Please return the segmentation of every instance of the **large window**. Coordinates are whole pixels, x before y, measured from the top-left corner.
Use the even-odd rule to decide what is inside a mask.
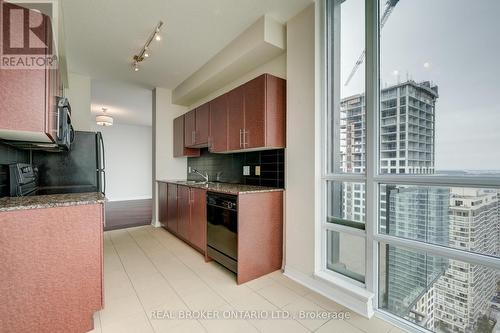
[[[325,66],[326,70],[324,128],[325,147],[322,177],[323,205],[321,269],[335,277],[340,277],[377,294],[375,308],[389,319],[405,321],[411,326],[437,332],[492,332],[494,326],[500,327],[500,151],[500,64],[499,60],[500,1],[494,0],[326,0]]]

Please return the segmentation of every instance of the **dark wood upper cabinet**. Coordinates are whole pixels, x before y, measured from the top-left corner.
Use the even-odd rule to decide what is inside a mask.
[[[200,251],[204,253],[206,252],[206,234],[207,222],[206,199],[206,190],[194,188],[191,188],[190,191],[191,200],[190,201],[191,219],[190,224],[189,242]]]
[[[196,127],[196,112],[197,111],[193,110],[183,115],[185,116],[184,117],[184,141],[185,147],[192,147],[195,145]]]
[[[8,70],[0,68],[0,138],[11,140],[17,140],[39,142],[54,142],[56,138],[57,124],[57,97],[63,97],[59,88],[60,76],[58,69],[45,67],[41,68]],[[54,51],[54,46],[51,19],[47,16],[42,14],[43,22],[33,22],[33,26],[38,26],[39,36],[43,43],[48,46]],[[3,10],[12,9],[25,11],[24,17],[29,17],[29,20],[38,20],[38,16],[29,14],[30,10],[2,1]],[[24,33],[21,29],[10,29],[9,37],[22,40]],[[39,56],[49,56],[47,47],[45,54]],[[30,50],[24,50],[25,54],[30,54]]]
[[[177,232],[180,237],[187,241],[189,238],[191,219],[191,212],[190,208],[191,196],[190,188],[186,186],[177,186],[177,221],[178,223],[177,228]]]
[[[167,199],[166,220],[166,228],[173,232],[177,234],[178,230],[177,211],[177,185],[169,183],[167,185],[167,196],[166,201]]]
[[[242,148],[253,148],[264,147],[266,143],[266,76],[259,76],[244,85],[244,103],[245,123],[243,135],[243,141]]]
[[[173,130],[174,152],[174,157],[186,157],[199,156],[200,154],[199,149],[187,148],[185,147],[184,124],[184,116],[181,116],[174,119],[173,124]]]
[[[219,153],[237,151],[286,148],[286,80],[268,74],[264,74],[189,112],[184,115],[184,146],[194,148],[208,147],[211,152]]]
[[[228,151],[239,150],[243,148],[243,132],[245,125],[244,102],[244,87],[240,86],[226,94],[228,101],[228,122],[227,126],[228,136]]]
[[[225,94],[218,97],[210,102],[210,116],[209,145],[209,151],[214,153],[219,152],[224,152],[228,150],[228,99],[226,94]]]
[[[228,140],[228,151],[234,151],[250,149],[266,149],[285,148],[286,86],[286,81],[280,78],[267,74],[263,74],[228,93],[228,125],[229,129]]]
[[[195,121],[196,125],[195,132],[195,140],[194,145],[197,147],[208,147],[209,130],[210,118],[209,120],[210,114],[210,107],[209,102],[195,109]]]

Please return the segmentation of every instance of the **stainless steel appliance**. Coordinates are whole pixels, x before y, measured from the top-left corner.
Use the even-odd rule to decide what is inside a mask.
[[[235,273],[237,272],[237,257],[238,231],[237,196],[208,192],[207,195],[207,255]]]
[[[59,98],[57,104],[57,123],[55,142],[51,143],[43,142],[19,141],[3,141],[6,143],[19,149],[41,150],[46,151],[54,152],[69,151],[74,140],[74,130],[71,121],[71,107],[67,98]]]
[[[55,154],[43,151],[32,151],[32,164],[11,164],[9,168],[10,188],[10,196],[17,196],[53,194],[95,192],[101,192],[105,194],[106,188],[104,144],[101,132],[85,132],[77,131],[74,135],[74,140],[71,151],[63,152]]]

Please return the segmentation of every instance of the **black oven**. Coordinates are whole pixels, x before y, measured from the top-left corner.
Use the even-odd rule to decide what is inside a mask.
[[[237,196],[208,192],[207,197],[207,255],[235,273],[237,272],[237,236],[238,230],[237,215]]]

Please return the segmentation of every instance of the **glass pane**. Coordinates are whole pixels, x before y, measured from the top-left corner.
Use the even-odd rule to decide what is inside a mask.
[[[329,154],[328,163],[328,173],[365,173],[365,167],[365,100],[364,96],[365,86],[365,39],[364,0],[354,0],[340,1],[334,0],[329,2],[329,12],[335,24],[330,24],[329,39],[332,44],[329,56],[331,68],[331,77],[329,81],[329,89],[331,93],[331,106],[328,150]]]
[[[364,283],[365,275],[365,239],[362,237],[354,236],[349,234],[328,230],[327,233],[327,268],[334,271],[349,277],[360,282]]]
[[[483,266],[475,265],[456,260],[449,259],[386,244],[380,244],[379,253],[379,307],[396,315],[434,332],[478,332],[491,333],[498,319],[500,301],[498,296],[500,291],[500,272]]]
[[[490,148],[500,142],[500,104],[498,100],[500,69],[498,62],[500,21],[497,16],[500,11],[500,1],[492,0],[467,1],[463,0],[389,0],[381,1],[380,80],[380,172],[384,174],[427,174],[481,176],[500,176],[500,150]]]
[[[327,181],[327,223],[333,223],[340,224],[360,229],[365,229],[365,183],[343,182]]]
[[[384,184],[380,186],[380,232],[395,236],[454,248],[477,253],[494,256],[500,256],[500,190],[493,189],[426,186],[388,185]]]

